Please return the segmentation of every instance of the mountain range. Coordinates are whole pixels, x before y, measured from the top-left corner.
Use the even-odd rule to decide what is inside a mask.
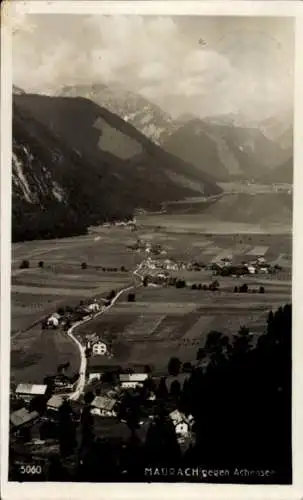
[[[13,240],[52,237],[82,233],[90,225],[113,219],[130,218],[135,208],[158,209],[165,200],[174,200],[199,194],[208,195],[219,194],[221,190],[212,178],[191,165],[163,150],[131,125],[109,111],[84,98],[68,98],[26,94],[18,91],[13,95]]]
[[[218,181],[228,181],[232,179],[253,180],[261,180],[265,175],[269,182],[275,182],[275,168],[286,163],[292,154],[290,150],[281,148],[279,144],[266,138],[259,129],[230,126],[225,124],[218,124],[196,118],[187,121],[173,132],[162,137],[162,147],[166,150],[187,161],[211,175]]]
[[[109,86],[102,84],[94,84],[90,86],[85,85],[63,86],[55,95],[63,97],[80,97],[89,99],[99,106],[107,109],[132,125],[144,135],[150,139],[156,144],[161,144],[161,136],[169,130],[174,130],[175,126],[174,121],[170,115],[162,110],[160,107],[146,99],[142,96],[126,90],[117,85],[112,84]]]
[[[102,83],[90,86],[80,85],[63,87],[58,91],[58,95],[68,97],[84,97],[109,110],[131,124],[144,135],[167,151],[190,163],[198,169],[220,181],[230,180],[231,177],[237,179],[260,180],[264,177],[269,182],[275,182],[275,168],[285,165],[292,155],[292,137],[291,116],[284,122],[274,118],[270,118],[258,124],[253,122],[244,125],[245,121],[244,116],[232,114],[202,118],[186,113],[175,120],[166,112],[140,95],[125,90],[118,85],[108,87]],[[272,170],[271,174],[266,173],[267,168]]]

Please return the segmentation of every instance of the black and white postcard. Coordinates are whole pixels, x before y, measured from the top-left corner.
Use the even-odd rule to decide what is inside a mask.
[[[72,498],[85,495],[108,498],[112,487],[128,498],[145,498],[154,491],[162,498],[224,494],[249,498],[245,492],[279,492],[287,499],[299,491],[303,417],[302,404],[302,326],[300,288],[303,233],[300,196],[303,128],[299,129],[299,95],[303,72],[299,62],[300,2],[61,2],[17,1],[4,4],[2,20],[3,50],[2,76],[1,219],[2,454],[2,486],[19,498]]]

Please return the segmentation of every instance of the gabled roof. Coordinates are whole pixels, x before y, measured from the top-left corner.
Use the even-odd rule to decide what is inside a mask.
[[[10,419],[11,423],[16,427],[20,426],[31,421],[32,421],[38,417],[39,415],[37,411],[30,412],[25,408],[21,408],[11,414]]]
[[[62,396],[58,395],[53,395],[48,401],[47,403],[47,407],[56,408],[60,408],[64,400]]]
[[[116,403],[116,401],[117,400],[106,397],[100,396],[96,396],[92,403],[92,406],[100,409],[109,411],[113,410],[114,407]]]
[[[177,410],[175,410],[169,414],[170,417],[174,424],[175,425],[179,424],[180,423],[186,422],[186,418],[185,418],[184,414],[183,414]]]
[[[23,394],[38,395],[44,395],[47,389],[47,385],[22,383],[17,386],[16,391],[17,394]]]
[[[132,374],[120,374],[119,376],[120,382],[142,382],[148,378],[148,374],[144,373],[136,373]]]

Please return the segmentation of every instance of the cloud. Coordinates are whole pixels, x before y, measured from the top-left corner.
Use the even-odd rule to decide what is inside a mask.
[[[201,46],[188,18],[125,16],[83,16],[42,15],[24,17],[18,20],[18,29],[14,34],[13,53],[14,83],[28,91],[54,92],[64,84],[83,84],[90,85],[98,82],[119,84],[152,100],[174,115],[180,113],[193,112],[205,115],[240,111],[260,120],[270,114],[278,114],[292,106],[293,92],[293,64],[292,45],[283,32],[283,25],[276,27],[273,21],[261,34],[258,30],[238,31],[231,27],[229,35],[218,42],[215,37],[205,46]],[[225,24],[227,33],[230,20],[226,19]],[[270,35],[270,30],[274,30],[275,38]],[[204,18],[204,27],[209,22]]]

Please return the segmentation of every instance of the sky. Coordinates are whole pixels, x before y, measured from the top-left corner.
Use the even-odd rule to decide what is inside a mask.
[[[15,20],[13,40],[13,83],[26,91],[53,94],[64,85],[91,84],[101,83],[121,85],[129,90],[140,94],[159,105],[174,117],[186,113],[193,113],[202,117],[233,113],[242,116],[244,120],[256,122],[272,117],[285,121],[292,115],[293,99],[294,44],[294,27],[292,18],[273,17],[165,16],[159,17],[147,16],[55,15],[46,14],[42,15],[24,15]]]

